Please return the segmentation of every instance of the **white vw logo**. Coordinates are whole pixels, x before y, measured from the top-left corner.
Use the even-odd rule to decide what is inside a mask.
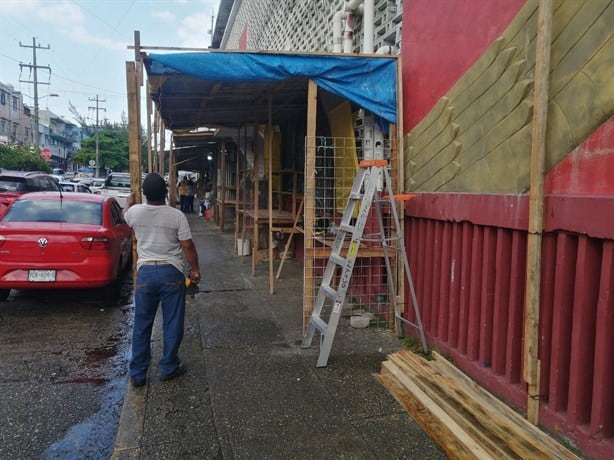
[[[38,246],[42,248],[46,247],[48,243],[48,240],[46,238],[42,237],[38,239]]]

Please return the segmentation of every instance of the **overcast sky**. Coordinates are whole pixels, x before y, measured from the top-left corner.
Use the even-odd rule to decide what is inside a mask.
[[[127,116],[125,62],[134,59],[134,51],[126,48],[134,43],[134,30],[140,31],[141,45],[207,48],[211,41],[212,16],[217,14],[219,0],[0,0],[0,82],[11,85],[24,94],[24,103],[33,106],[34,84],[22,82],[18,80],[32,81],[34,76],[27,67],[20,68],[20,64],[33,65],[33,36],[37,45],[48,49],[36,49],[36,66],[50,66],[51,74],[45,69],[38,69],[39,108],[48,109],[74,122],[68,107],[71,102],[82,115],[96,120],[95,99],[99,99],[99,119],[106,118],[113,122],[119,122],[123,113]],[[54,92],[60,97],[47,97]]]

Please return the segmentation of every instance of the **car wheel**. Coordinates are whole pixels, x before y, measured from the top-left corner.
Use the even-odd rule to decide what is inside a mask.
[[[105,302],[111,304],[116,304],[120,298],[121,292],[121,277],[119,277],[109,285],[103,288],[104,298]]]
[[[11,290],[9,289],[0,289],[0,301],[3,301],[7,299],[9,295]]]

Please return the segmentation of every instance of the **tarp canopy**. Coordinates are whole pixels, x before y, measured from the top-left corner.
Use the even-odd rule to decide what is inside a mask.
[[[310,78],[321,88],[346,99],[391,123],[396,123],[397,117],[397,58],[390,56],[373,56],[369,57],[332,55],[234,52],[212,52],[207,51],[169,54],[148,54],[144,60],[150,83],[151,98],[158,104],[168,129],[191,129],[198,126],[238,126],[247,120],[265,121],[267,98],[276,98],[275,117],[287,116],[305,109],[306,81]]]

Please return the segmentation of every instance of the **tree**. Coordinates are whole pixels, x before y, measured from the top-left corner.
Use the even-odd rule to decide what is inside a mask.
[[[37,154],[22,146],[16,147],[5,145],[0,145],[0,167],[5,169],[30,171],[34,170],[38,171],[42,171],[50,173],[52,169],[48,163]]]
[[[128,133],[127,128],[120,125],[106,124],[98,130],[98,147],[99,165],[101,169],[110,169],[114,171],[126,171],[129,167],[129,160],[128,156],[129,148]],[[91,160],[96,160],[96,134],[92,133],[91,137],[81,140],[81,149],[71,157],[71,161],[86,165]]]

